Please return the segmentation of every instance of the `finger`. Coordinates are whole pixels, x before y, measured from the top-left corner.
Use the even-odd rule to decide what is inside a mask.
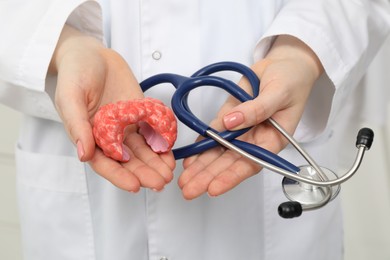
[[[245,180],[253,176],[261,171],[262,167],[246,158],[242,157],[237,160],[213,179],[208,188],[208,193],[212,196],[217,196],[227,192],[235,187]],[[250,130],[252,131],[243,137],[246,142],[253,143],[271,152],[276,153],[280,152],[284,148],[287,143],[285,139],[269,124],[261,124]]]
[[[173,178],[173,171],[175,163],[173,153],[165,154],[163,158],[158,154],[152,151],[151,149],[146,143],[143,137],[136,133],[131,133],[126,137],[125,143],[128,147],[130,151],[130,162],[123,165],[134,173],[140,179],[142,186],[147,187],[158,190],[161,190],[165,184],[170,182]]]
[[[183,161],[183,166],[185,169],[187,168],[195,161],[200,157],[198,156],[205,156],[205,153],[213,153],[220,154],[224,152],[224,150],[226,149],[219,145],[217,145],[217,146],[201,154],[197,154],[190,157],[185,158]],[[222,128],[215,125],[217,124],[214,123],[212,123],[216,121],[215,119],[210,125],[212,128],[218,131],[223,131],[220,129]],[[200,137],[199,135],[195,141],[196,142],[197,142],[203,139],[204,139],[204,137],[200,135]],[[210,152],[213,151],[215,152]],[[210,156],[212,155],[207,155]],[[209,159],[211,159],[210,157]]]
[[[279,75],[283,69],[278,67],[274,68],[272,67],[273,61],[269,59],[263,59],[252,66],[251,68],[257,75],[261,79],[259,96],[252,100],[239,104],[236,106],[225,113],[222,120],[226,129],[233,130],[241,129],[253,126],[262,122],[273,115],[277,111],[281,109],[279,104],[284,104],[289,96],[288,91],[283,86],[290,83],[282,81],[287,77],[282,77]],[[249,82],[245,77],[242,77],[238,84],[242,88],[252,95],[251,90],[252,87]]]
[[[258,97],[254,99],[240,104],[230,110],[223,118],[223,122],[226,129],[232,130],[236,130],[254,126],[262,122],[272,116],[276,112],[284,108],[287,102],[288,98],[288,94],[286,91],[282,91],[280,87],[275,82],[275,86],[271,88],[264,89]]]
[[[214,178],[209,185],[207,191],[210,196],[218,196],[225,193],[229,191],[241,183],[248,178],[249,178],[258,173],[261,169],[261,167],[255,164],[248,161],[247,159],[242,158],[237,160],[230,165]]]
[[[149,188],[156,191],[159,191],[163,189],[166,183],[165,179],[156,171],[143,162],[137,158],[136,157],[132,157],[129,162],[123,164],[123,168],[124,167],[136,176],[139,181],[141,186],[147,188]]]
[[[59,83],[57,87],[59,90],[56,94],[56,106],[65,128],[72,142],[77,145],[78,158],[82,161],[87,161],[92,158],[95,150],[95,143],[92,131],[92,127],[90,122],[87,105],[82,90],[76,89],[72,89],[68,86],[60,86],[64,83]],[[65,91],[61,91],[65,88],[69,89]]]
[[[122,166],[119,162],[115,161],[110,158],[106,157],[100,149],[96,149],[96,151],[93,157],[89,162],[93,170],[101,176],[109,181],[117,187],[123,190],[134,192],[138,192],[140,188],[140,183],[137,177],[133,174],[127,169]]]
[[[218,177],[220,173],[226,171],[239,157],[239,156],[229,151],[225,151],[222,155],[205,167],[199,167],[196,170],[196,164],[193,169],[198,171],[196,175],[187,183],[183,187],[182,191],[183,195],[186,199],[193,199],[207,192],[209,188],[210,183],[212,183]]]
[[[203,153],[199,155],[194,156],[187,158],[183,161],[184,170],[182,174],[180,176],[178,180],[178,184],[181,189],[195,176],[202,170],[219,157],[225,151],[224,150],[221,146],[214,148]]]
[[[172,151],[168,151],[170,152],[164,152],[166,153],[159,154],[160,159],[168,166],[171,171],[173,171],[175,169],[176,165],[176,161],[174,155]]]

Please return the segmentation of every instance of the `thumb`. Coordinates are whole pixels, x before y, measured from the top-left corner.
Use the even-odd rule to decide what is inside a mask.
[[[283,99],[281,95],[275,91],[269,91],[263,90],[259,96],[252,100],[247,101],[236,106],[226,113],[223,117],[223,123],[226,129],[231,130],[236,130],[254,126],[264,121],[272,116],[276,112],[280,109],[280,105]]]
[[[77,153],[80,161],[89,161],[93,157],[95,150],[95,143],[92,131],[92,126],[89,117],[88,106],[84,97],[84,92],[80,89],[76,91],[71,91],[69,90],[64,93],[56,93],[56,106],[65,128],[72,142],[76,145],[77,149]]]
[[[264,121],[272,116],[278,111],[284,109],[287,105],[290,99],[287,86],[289,84],[284,77],[277,76],[284,73],[283,67],[273,66],[275,62],[269,59],[263,59],[254,64],[251,68],[261,79],[260,88],[260,94],[254,99],[239,104],[226,113],[223,118],[223,123],[226,129],[231,130],[236,130],[254,126]],[[250,89],[250,83],[243,77],[238,84],[241,87],[245,90]]]

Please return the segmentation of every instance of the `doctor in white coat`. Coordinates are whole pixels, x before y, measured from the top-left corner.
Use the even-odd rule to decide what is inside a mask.
[[[359,1],[344,0],[258,1],[253,0],[233,1],[131,1],[39,0],[33,1],[0,1],[0,25],[0,102],[22,112],[24,117],[17,149],[17,183],[24,259],[134,259],[138,260],[249,259],[342,259],[343,242],[340,206],[337,200],[321,210],[304,213],[302,217],[291,220],[280,219],[276,211],[277,205],[285,200],[280,187],[281,177],[264,170],[257,174],[260,169],[227,151],[216,149],[185,161],[183,170],[180,162],[175,163],[171,154],[158,156],[150,152],[135,131],[125,140],[132,153],[132,160],[126,164],[120,164],[104,157],[94,144],[90,130],[90,120],[99,105],[117,100],[142,97],[137,82],[160,72],[169,72],[188,75],[207,64],[227,60],[240,62],[252,67],[262,79],[260,98],[240,106],[230,99],[219,113],[219,109],[227,96],[216,90],[204,90],[194,93],[189,100],[195,113],[207,121],[218,115],[213,124],[219,128],[238,128],[256,124],[253,131],[244,138],[279,153],[286,143],[262,122],[271,115],[290,131],[321,164],[331,167],[337,158],[337,147],[327,147],[334,129],[333,125],[342,106],[343,98],[351,93],[387,35],[390,27],[389,3],[385,0]],[[174,89],[166,85],[146,93],[168,103]],[[196,134],[180,125],[177,147],[196,139]],[[297,164],[305,163],[288,145],[280,154]],[[232,75],[232,80],[239,81],[239,76]]]

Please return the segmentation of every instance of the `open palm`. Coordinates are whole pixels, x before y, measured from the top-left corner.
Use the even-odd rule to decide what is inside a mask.
[[[295,131],[302,114],[313,84],[322,72],[322,66],[317,67],[318,63],[310,61],[307,57],[307,46],[295,39],[288,38],[283,40],[292,41],[299,47],[295,54],[284,55],[286,50],[291,48],[291,44],[285,45],[284,41],[277,43],[266,59],[258,62],[252,68],[261,80],[259,97],[241,104],[233,98],[229,98],[221,109],[217,117],[212,124],[213,128],[220,130],[227,129],[231,130],[252,127],[246,134],[242,135],[239,139],[262,147],[277,154],[286,146],[287,142],[283,137],[267,120],[270,116],[291,134]],[[184,162],[184,171],[179,180],[179,184],[186,199],[193,199],[207,192],[210,196],[216,196],[224,193],[233,188],[246,179],[256,174],[261,170],[260,166],[229,150],[218,147],[187,159]],[[244,89],[249,89],[247,80],[243,79],[238,84]],[[309,51],[309,58],[313,54]]]
[[[118,187],[125,190],[135,192],[143,186],[155,190],[161,190],[165,184],[172,180],[175,163],[172,153],[159,155],[153,152],[145,142],[142,136],[138,134],[136,126],[131,126],[126,129],[126,136],[124,144],[127,146],[131,161],[124,163],[118,162],[105,156],[100,149],[96,147],[92,131],[93,118],[99,107],[108,103],[138,98],[142,98],[143,94],[138,83],[127,64],[118,53],[103,46],[95,39],[84,35],[70,27],[65,27],[52,60],[51,73],[57,73],[58,79],[55,96],[55,104],[58,112],[71,139],[77,147],[79,157],[81,161],[88,161],[95,171]]]

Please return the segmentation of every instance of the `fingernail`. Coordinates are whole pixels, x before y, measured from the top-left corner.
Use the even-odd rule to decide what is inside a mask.
[[[80,140],[78,140],[76,146],[77,144],[77,151],[78,157],[80,161],[82,160],[85,154],[85,152],[82,144]]]
[[[122,144],[122,158],[123,162],[128,162],[130,159],[130,155],[125,146],[125,145]]]
[[[207,194],[210,198],[214,198],[218,196],[216,195],[211,195],[211,194],[207,192]]]
[[[225,115],[223,119],[225,127],[228,129],[231,129],[236,127],[240,125],[244,122],[244,116],[242,112],[234,112],[227,115]]]
[[[128,192],[135,194],[137,194],[140,190],[140,188],[138,187],[133,187],[133,188],[128,190]]]
[[[128,162],[130,160],[130,156],[128,152],[125,150],[123,150],[123,160],[124,162]]]
[[[159,190],[155,188],[152,188],[153,191],[158,193],[163,191],[164,190],[164,186],[163,188]]]

